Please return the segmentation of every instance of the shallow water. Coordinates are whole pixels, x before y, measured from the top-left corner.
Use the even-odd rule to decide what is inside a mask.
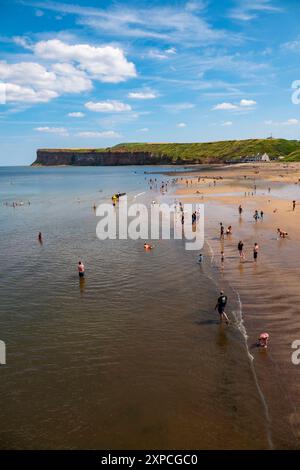
[[[0,222],[2,265],[0,277],[0,337],[7,345],[7,365],[0,367],[1,421],[0,448],[53,448],[168,449],[184,448],[189,449],[270,448],[270,435],[265,406],[256,382],[244,339],[237,325],[219,326],[214,307],[220,284],[219,275],[211,265],[210,251],[206,246],[204,265],[197,265],[195,253],[185,251],[183,241],[158,241],[154,250],[145,254],[142,240],[98,241],[95,230],[98,219],[92,209],[92,204],[110,200],[111,194],[126,191],[131,199],[136,196],[146,203],[159,196],[154,192],[143,194],[148,188],[144,173],[151,168],[0,168],[0,202],[31,201],[18,208],[0,205]],[[229,311],[232,318],[240,312],[236,294],[226,285],[230,298]],[[79,282],[76,270],[78,259],[83,259],[86,266],[86,276],[84,282]],[[44,245],[37,243],[37,231],[43,231]]]

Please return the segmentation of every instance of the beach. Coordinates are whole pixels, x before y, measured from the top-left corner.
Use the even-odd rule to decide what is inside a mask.
[[[216,169],[200,175],[206,177],[198,183],[198,174],[185,175],[175,194],[184,202],[200,202],[205,204],[205,227],[206,241],[213,251],[212,268],[218,273],[221,287],[227,281],[241,299],[242,321],[240,327],[245,336],[262,396],[267,406],[267,416],[275,448],[299,448],[300,408],[299,366],[292,364],[292,343],[299,338],[299,296],[298,281],[300,273],[298,258],[300,239],[299,215],[300,207],[298,202],[293,212],[292,202],[300,197],[299,178],[299,165],[282,165],[269,163],[257,165],[239,165]],[[254,346],[260,333],[265,331],[269,333],[271,339],[268,351],[261,351]],[[226,228],[232,224],[232,234],[220,241],[219,230],[220,221]],[[240,261],[237,246],[240,239],[244,242],[245,260]],[[255,242],[259,244],[258,262],[254,263],[252,250]],[[287,232],[289,237],[283,239],[277,236],[277,227]],[[263,211],[263,218],[255,222],[253,217],[255,210]],[[193,184],[186,185],[185,180],[193,177]],[[239,204],[244,209],[240,217],[238,210]],[[221,263],[221,251],[224,251],[225,261]],[[214,186],[213,178],[217,178]]]

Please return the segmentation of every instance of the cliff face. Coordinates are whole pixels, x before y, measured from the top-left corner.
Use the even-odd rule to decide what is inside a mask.
[[[37,157],[33,165],[51,166],[56,165],[90,166],[106,166],[129,165],[144,165],[167,164],[173,163],[171,157],[155,155],[149,152],[137,152],[101,151],[102,152],[90,150],[85,151],[67,150],[37,150]]]

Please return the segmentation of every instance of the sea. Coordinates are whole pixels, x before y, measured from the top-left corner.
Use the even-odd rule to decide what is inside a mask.
[[[229,326],[221,325],[214,309],[220,288],[220,275],[213,266],[214,254],[209,240],[205,240],[203,263],[197,264],[197,251],[187,251],[183,240],[158,240],[151,251],[145,252],[142,240],[98,240],[96,229],[99,218],[92,206],[111,202],[111,196],[117,192],[126,193],[130,202],[139,201],[146,204],[172,197],[172,186],[164,197],[159,189],[161,182],[171,178],[165,175],[167,168],[139,167],[0,167],[0,233],[1,245],[0,296],[0,339],[6,347],[6,364],[0,365],[0,449],[269,449],[273,447],[267,403],[257,377],[242,325],[242,306],[237,292],[223,279],[222,284],[229,298],[228,313],[233,320]],[[85,278],[79,281],[77,270],[78,260],[83,260],[86,269]],[[150,178],[157,178],[157,186],[149,183]],[[43,243],[38,242],[38,232],[43,234]]]

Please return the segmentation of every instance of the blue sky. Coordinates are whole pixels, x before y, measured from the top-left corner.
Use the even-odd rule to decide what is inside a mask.
[[[249,0],[134,1],[66,0],[62,1],[0,0],[0,165],[29,164],[35,159],[36,148],[55,147],[106,147],[121,142],[188,142],[265,137],[270,136],[300,139],[300,106],[292,101],[292,83],[300,78],[299,62],[300,54],[300,2],[296,0]]]

